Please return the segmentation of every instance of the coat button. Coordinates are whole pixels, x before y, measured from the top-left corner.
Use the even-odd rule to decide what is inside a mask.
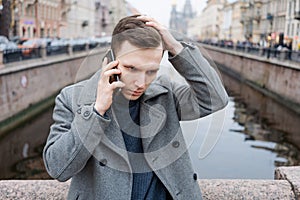
[[[172,145],[174,148],[178,148],[180,145],[179,141],[174,141],[172,144]]]
[[[84,117],[88,117],[90,115],[90,111],[85,111],[83,115]]]
[[[193,175],[193,179],[196,180],[197,180],[197,173],[194,173]]]
[[[107,160],[105,159],[103,159],[99,161],[100,166],[106,166],[107,164]]]
[[[81,108],[76,111],[78,112],[76,113],[81,114]]]

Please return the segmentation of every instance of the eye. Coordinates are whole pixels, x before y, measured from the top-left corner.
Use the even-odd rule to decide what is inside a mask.
[[[137,69],[133,66],[124,66],[127,70],[132,71],[136,71]]]
[[[156,74],[158,70],[151,70],[146,72],[147,74],[148,75],[152,75]]]

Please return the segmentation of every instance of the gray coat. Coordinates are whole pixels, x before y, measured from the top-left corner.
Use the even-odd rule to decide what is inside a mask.
[[[132,171],[121,132],[115,119],[114,111],[110,108],[106,113],[107,117],[102,117],[93,112],[93,107],[96,97],[97,82],[100,76],[100,70],[88,80],[64,88],[56,99],[53,117],[55,122],[51,128],[43,154],[45,165],[48,172],[52,177],[62,182],[72,178],[68,199],[118,199],[130,200],[132,185]],[[174,199],[184,200],[189,199],[201,199],[201,193],[191,163],[190,159],[180,126],[179,121],[196,119],[207,115],[223,108],[227,105],[228,97],[216,72],[203,57],[197,47],[189,44],[184,44],[184,49],[177,55],[169,59],[173,66],[187,81],[189,85],[181,85],[171,82],[167,77],[161,76],[151,84],[142,97],[140,104],[140,129],[146,161],[168,190]]]

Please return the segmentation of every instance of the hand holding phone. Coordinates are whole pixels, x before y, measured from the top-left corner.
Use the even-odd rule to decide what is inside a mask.
[[[119,81],[119,76],[117,76],[121,73],[120,70],[113,69],[113,68],[117,68],[118,62],[114,60],[113,52],[114,51],[110,50],[105,54],[104,58],[107,57],[107,61],[103,59],[102,66],[102,68],[99,81],[98,80],[97,89],[97,95],[95,103],[94,108],[99,114],[103,116],[105,112],[109,109],[112,103],[113,99],[113,94],[115,90],[115,89],[119,88],[119,89],[124,87],[126,85],[121,81]]]
[[[113,49],[109,49],[105,55],[104,58],[106,57],[107,59],[107,63],[109,63],[115,60],[114,54],[112,50]],[[115,74],[111,76],[109,80],[110,84],[111,83],[115,81],[119,81],[119,76],[116,74]]]

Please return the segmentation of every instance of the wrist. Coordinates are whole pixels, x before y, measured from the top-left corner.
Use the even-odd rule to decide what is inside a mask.
[[[104,116],[104,115],[106,111],[105,111],[102,109],[101,109],[95,104],[93,108],[96,113],[102,116]]]
[[[173,45],[171,49],[169,51],[171,54],[175,56],[176,55],[180,53],[183,49],[184,48],[180,42],[177,42],[177,43]]]

